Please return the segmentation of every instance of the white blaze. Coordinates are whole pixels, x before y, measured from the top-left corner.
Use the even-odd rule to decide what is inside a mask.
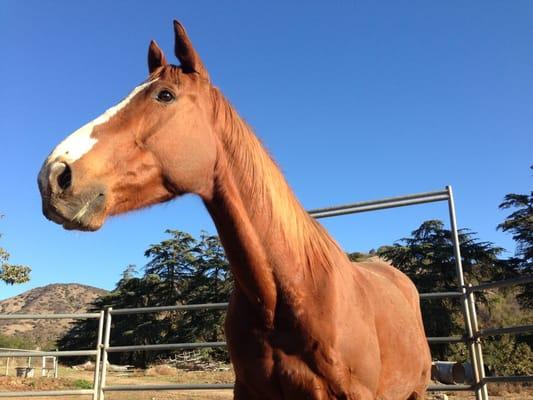
[[[70,164],[77,160],[92,149],[93,146],[97,143],[97,139],[91,137],[94,127],[107,122],[122,109],[127,106],[133,97],[146,87],[156,80],[152,80],[136,87],[126,98],[116,105],[107,110],[101,115],[92,121],[86,124],[71,134],[56,147],[48,158],[48,162],[53,162],[57,160],[66,162]]]

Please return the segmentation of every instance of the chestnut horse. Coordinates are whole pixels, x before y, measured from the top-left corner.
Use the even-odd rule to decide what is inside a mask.
[[[73,133],[55,148],[42,167],[38,179],[45,216],[67,229],[98,230],[109,216],[167,201],[188,192],[199,195],[213,219],[230,262],[235,284],[226,319],[226,336],[236,376],[234,399],[383,399],[423,399],[430,374],[430,356],[420,313],[418,293],[410,280],[403,274],[387,264],[378,262],[353,264],[320,224],[308,215],[295,197],[280,171],[251,130],[217,88],[211,85],[207,71],[181,24],[175,21],[175,51],[181,66],[169,65],[162,51],[154,41],[150,43],[148,55],[149,77],[121,102]]]

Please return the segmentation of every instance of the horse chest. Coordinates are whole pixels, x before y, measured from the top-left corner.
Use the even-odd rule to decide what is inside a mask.
[[[334,348],[334,338],[330,332],[331,326],[326,319],[315,325],[308,322],[309,315],[291,304],[284,304],[276,310],[274,330],[269,330],[261,327],[249,305],[238,295],[232,299],[226,322],[226,334],[238,382],[242,382],[250,390],[256,388],[266,396],[257,398],[288,399],[318,399],[349,398],[342,395],[351,386],[349,368]],[[315,334],[313,326],[320,331],[320,335]],[[320,341],[315,338],[320,337]]]

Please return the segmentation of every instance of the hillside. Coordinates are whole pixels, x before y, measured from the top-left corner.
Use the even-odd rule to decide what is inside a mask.
[[[53,284],[33,289],[16,296],[0,301],[0,313],[4,314],[27,313],[73,313],[86,312],[94,300],[107,292],[102,289],[84,285],[72,283],[73,284]],[[72,320],[16,320],[14,321],[0,321],[0,334],[22,338],[29,342],[43,347],[47,347],[67,330]]]

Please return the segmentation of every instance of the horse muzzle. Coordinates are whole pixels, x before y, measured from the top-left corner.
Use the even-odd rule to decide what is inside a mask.
[[[94,231],[101,227],[105,219],[106,192],[104,186],[99,184],[78,185],[75,179],[76,175],[74,170],[68,163],[59,161],[45,163],[41,169],[38,180],[39,189],[41,194],[43,214],[48,219],[61,225],[66,229],[71,230]]]

